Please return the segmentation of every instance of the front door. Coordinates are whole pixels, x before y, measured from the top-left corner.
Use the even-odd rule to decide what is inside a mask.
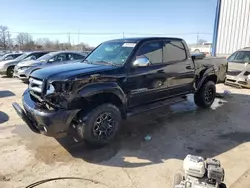
[[[162,97],[166,97],[167,94],[162,95],[164,91],[166,91],[167,84],[167,80],[165,72],[165,67],[163,63],[163,41],[158,40],[152,41],[144,43],[139,49],[137,53],[135,58],[146,57],[148,58],[150,63],[148,66],[140,67],[133,67],[132,64],[127,79],[127,85],[129,96],[129,106],[136,106],[145,103],[149,103],[153,101],[157,100]]]

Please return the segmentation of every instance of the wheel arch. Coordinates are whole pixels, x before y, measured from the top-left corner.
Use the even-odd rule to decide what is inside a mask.
[[[216,75],[214,70],[208,69],[202,71],[197,75],[196,79],[195,83],[196,83],[195,85],[196,91],[200,89],[202,85],[208,81],[212,81],[216,84],[218,79],[217,75]]]
[[[126,119],[126,114],[127,102],[125,93],[122,90],[116,83],[105,83],[101,84],[92,84],[81,89],[78,93],[78,99],[75,101],[77,105],[81,104],[81,106],[85,106],[88,107],[80,111],[87,111],[99,105],[106,103],[110,103],[118,107],[121,112],[122,118]]]

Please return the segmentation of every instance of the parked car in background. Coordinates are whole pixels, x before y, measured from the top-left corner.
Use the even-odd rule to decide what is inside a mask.
[[[61,64],[65,64],[70,63],[79,62],[79,60],[83,60],[87,55],[83,53],[74,52],[70,51],[62,51],[58,52],[52,52],[45,55],[41,57],[36,60],[27,61],[18,63],[15,67],[13,76],[18,78],[24,81],[28,80],[30,74],[36,70],[46,67],[53,66]]]
[[[20,56],[21,55],[23,54],[21,53],[9,53],[7,54],[6,54],[0,57],[0,61],[12,60]]]
[[[12,77],[14,72],[14,68],[18,63],[22,61],[35,60],[44,55],[50,52],[46,51],[36,51],[34,52],[28,52],[24,53],[15,59],[14,60],[10,60],[4,61],[0,63],[0,74],[7,75],[8,77]]]
[[[193,53],[205,53],[207,55],[212,53],[212,43],[210,43],[206,42],[208,43],[204,43],[201,45],[194,45],[189,48],[192,50],[189,50]]]
[[[226,79],[226,84],[238,87],[245,88],[250,88],[250,48],[245,48],[235,52],[230,56],[228,58],[228,69]]]

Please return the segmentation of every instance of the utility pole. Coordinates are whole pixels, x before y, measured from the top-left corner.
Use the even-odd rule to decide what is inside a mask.
[[[123,39],[124,37],[124,31],[123,33]]]
[[[78,52],[79,50],[79,44],[80,46],[79,41],[79,28],[78,31],[78,37],[77,48]]]
[[[68,43],[70,46],[71,42],[70,33],[68,33]]]
[[[11,45],[10,42],[10,34],[8,30],[7,32],[8,44],[8,46],[9,50],[11,46],[9,45]]]
[[[197,33],[197,46],[199,43],[199,30]]]

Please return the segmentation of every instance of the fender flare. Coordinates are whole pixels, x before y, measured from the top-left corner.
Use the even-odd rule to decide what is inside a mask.
[[[196,87],[195,85],[196,91],[200,89],[202,85],[208,78],[208,77],[213,76],[215,76],[216,78],[216,80],[215,85],[216,83],[218,78],[217,78],[216,72],[214,68],[215,67],[211,67],[207,69],[203,72],[205,73],[201,73],[201,72],[198,74],[202,74],[202,78],[201,79],[197,78],[195,78],[199,80],[196,81]]]
[[[111,83],[97,83],[89,84],[82,88],[78,92],[78,96],[84,98],[90,97],[95,95],[98,94],[106,93],[115,94],[121,101],[123,105],[126,105],[127,100],[126,99],[126,95],[118,84],[113,82],[109,82]]]

